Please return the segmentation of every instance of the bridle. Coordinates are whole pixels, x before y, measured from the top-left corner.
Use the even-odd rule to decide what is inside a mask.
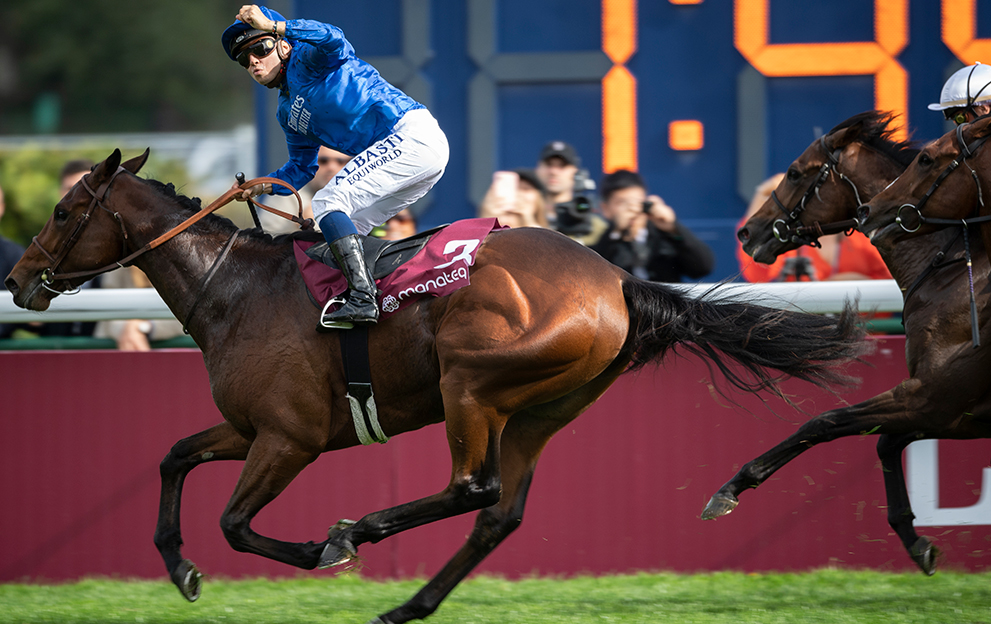
[[[51,263],[41,274],[42,285],[48,290],[57,294],[72,294],[79,291],[60,291],[51,286],[57,281],[70,281],[75,279],[92,277],[130,264],[138,257],[170,240],[200,220],[232,201],[238,193],[255,185],[267,183],[288,188],[296,198],[299,205],[299,215],[292,215],[256,202],[255,205],[298,224],[303,229],[313,229],[313,220],[302,218],[302,201],[297,191],[290,185],[280,179],[267,177],[256,178],[231,189],[208,206],[195,213],[173,228],[126,256],[128,236],[121,215],[105,206],[112,184],[120,174],[128,170],[119,166],[109,179],[93,191],[87,180],[90,174],[80,180],[80,184],[91,196],[91,200],[85,212],[79,217],[71,234],[62,244],[55,255],[43,248],[36,235],[31,241]],[[114,217],[120,227],[122,239],[121,259],[111,264],[95,269],[65,273],[57,273],[57,269],[80,238],[83,230],[90,220],[97,206]],[[207,286],[232,247],[241,230],[235,230],[209,270],[200,283],[196,297],[183,323],[185,330]]]
[[[975,140],[968,146],[963,137],[963,130],[969,123],[956,126],[956,137],[960,147],[960,154],[943,170],[917,204],[908,203],[901,205],[896,213],[896,222],[905,232],[913,233],[919,230],[924,224],[939,225],[959,225],[965,227],[971,224],[982,223],[991,220],[991,216],[981,217],[976,217],[969,219],[950,219],[928,218],[922,214],[922,210],[929,199],[950,174],[962,164],[966,164],[977,187],[978,199],[978,212],[984,205],[980,182],[976,172],[966,161],[975,155],[976,151],[984,144],[991,135],[986,135]],[[906,208],[915,212],[918,224],[913,228],[908,225],[901,215]]]
[[[991,215],[980,217],[979,213],[984,204],[982,190],[979,178],[975,170],[966,161],[973,156],[991,135],[986,135],[975,140],[968,145],[963,138],[963,129],[971,124],[967,123],[956,127],[956,139],[960,146],[960,153],[939,175],[917,204],[903,204],[897,209],[895,222],[906,232],[911,233],[918,231],[925,224],[961,227],[964,241],[965,260],[968,272],[970,295],[970,305],[973,349],[979,348],[980,344],[979,324],[974,287],[972,260],[969,242],[969,226],[991,221]],[[976,217],[961,219],[928,218],[922,214],[922,210],[929,199],[950,174],[962,164],[966,164],[977,187],[978,204],[975,208]],[[958,259],[943,263],[944,256],[957,238],[954,238],[938,253],[933,261],[917,278],[904,295],[905,301],[934,269],[962,260]],[[901,214],[907,208],[915,212],[917,225],[913,228],[906,224]]]
[[[772,233],[779,242],[821,247],[818,238],[825,235],[844,232],[848,235],[855,231],[857,224],[856,219],[851,219],[823,225],[817,222],[809,226],[801,225],[793,227],[813,196],[822,201],[819,191],[832,172],[850,185],[856,197],[857,206],[861,205],[859,192],[854,182],[837,169],[842,148],[830,150],[826,143],[826,138],[824,134],[819,141],[820,148],[827,154],[828,158],[822,165],[815,180],[792,209],[785,207],[776,194],[776,190],[771,192],[771,197],[775,204],[787,217],[775,220],[772,225]]]
[[[91,271],[57,274],[57,269],[78,241],[85,227],[89,223],[94,211],[98,207],[114,217],[120,227],[122,236],[122,257],[126,251],[127,234],[119,213],[110,210],[104,204],[112,184],[120,174],[127,170],[122,167],[118,166],[117,170],[102,184],[94,191],[87,181],[88,176],[81,179],[80,184],[91,196],[91,200],[87,208],[77,220],[75,226],[70,235],[62,244],[55,255],[45,249],[36,236],[32,237],[32,242],[50,262],[50,266],[42,272],[41,278],[43,287],[59,295],[65,292],[56,290],[52,286],[56,280],[70,280],[80,277],[98,274],[110,269],[99,270],[95,272]],[[114,265],[110,268],[115,268],[120,265]]]

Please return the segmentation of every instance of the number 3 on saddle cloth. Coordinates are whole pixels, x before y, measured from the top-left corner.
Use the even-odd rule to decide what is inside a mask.
[[[379,293],[379,301],[382,319],[390,316],[412,302],[428,296],[446,296],[469,284],[469,269],[482,242],[491,231],[504,229],[495,218],[462,220],[396,242],[366,237],[363,242],[367,265],[371,268]],[[356,432],[362,444],[384,443],[389,440],[379,425],[371,382],[370,364],[367,345],[367,325],[339,332],[343,363],[348,390],[347,396]],[[318,308],[323,309],[347,289],[347,281],[337,266],[327,244],[296,240],[294,244],[294,253],[311,297]]]
[[[399,241],[389,241],[366,237],[363,244],[367,264],[371,269],[379,291],[379,303],[383,318],[390,316],[412,302],[425,297],[446,296],[469,284],[468,268],[474,263],[475,255],[481,243],[491,231],[504,229],[495,218],[461,220]],[[296,240],[294,244],[294,253],[307,288],[316,305],[322,309],[326,303],[348,290],[346,279],[337,266],[327,244]]]

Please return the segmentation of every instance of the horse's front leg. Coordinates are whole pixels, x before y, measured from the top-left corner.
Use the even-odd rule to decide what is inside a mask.
[[[181,552],[182,541],[180,525],[180,505],[183,482],[189,471],[202,463],[221,460],[245,460],[251,443],[235,431],[228,422],[224,422],[176,443],[159,465],[162,482],[159,513],[154,541],[162,556],[172,581],[188,601],[195,601],[200,595],[200,574],[193,563],[183,558]]]
[[[739,504],[738,495],[745,490],[757,487],[779,469],[805,451],[818,444],[846,436],[879,433],[902,433],[921,428],[921,423],[913,427],[913,413],[916,417],[920,412],[909,407],[912,393],[904,390],[906,385],[913,384],[911,380],[892,390],[852,406],[825,412],[807,421],[792,435],[765,453],[743,466],[736,475],[716,492],[704,509],[701,516],[703,520],[713,519],[730,513]]]
[[[330,529],[328,540],[319,561],[319,567],[324,568],[344,563],[354,557],[360,544],[368,542],[375,543],[397,533],[442,519],[488,507],[499,502],[501,495],[500,460],[500,440],[506,417],[498,415],[494,409],[484,410],[475,406],[459,409],[446,406],[447,432],[453,465],[451,481],[443,491],[435,495],[367,515],[356,522],[339,523]]]
[[[888,523],[898,536],[912,559],[928,575],[935,574],[938,551],[927,537],[919,537],[914,528],[913,521],[915,517],[911,507],[906,484],[902,458],[904,449],[912,442],[927,437],[923,433],[912,433],[897,435],[881,435],[878,441],[877,452],[882,466],[888,511]]]
[[[262,536],[251,529],[250,522],[262,508],[277,497],[302,470],[320,455],[322,448],[314,444],[284,435],[280,432],[260,433],[252,443],[236,487],[221,517],[221,528],[230,546],[236,551],[254,553],[284,563],[305,569],[315,568],[324,544],[285,542]]]

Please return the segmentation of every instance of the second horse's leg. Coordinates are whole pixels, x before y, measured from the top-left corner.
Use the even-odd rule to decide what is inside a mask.
[[[738,496],[742,491],[759,486],[777,470],[802,453],[815,445],[846,436],[879,433],[897,433],[913,430],[908,399],[904,387],[910,383],[906,382],[897,388],[852,406],[825,412],[811,419],[799,427],[798,431],[765,453],[743,466],[737,474],[714,494],[701,515],[703,520],[713,519],[731,512],[739,503]]]
[[[898,435],[881,435],[878,441],[877,452],[881,461],[888,508],[888,523],[898,536],[911,557],[928,576],[935,573],[937,563],[936,558],[938,551],[926,537],[919,537],[913,526],[914,515],[911,509],[902,461],[903,451],[910,443],[925,438],[925,434],[913,433]]]

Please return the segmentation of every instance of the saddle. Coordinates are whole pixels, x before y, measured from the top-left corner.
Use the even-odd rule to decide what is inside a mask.
[[[448,225],[441,225],[404,239],[393,241],[368,236],[362,237],[363,248],[366,264],[371,270],[373,277],[376,281],[390,274],[413,257],[426,246],[432,236]],[[305,252],[307,256],[336,270],[340,270],[327,242],[320,242],[308,248]]]

